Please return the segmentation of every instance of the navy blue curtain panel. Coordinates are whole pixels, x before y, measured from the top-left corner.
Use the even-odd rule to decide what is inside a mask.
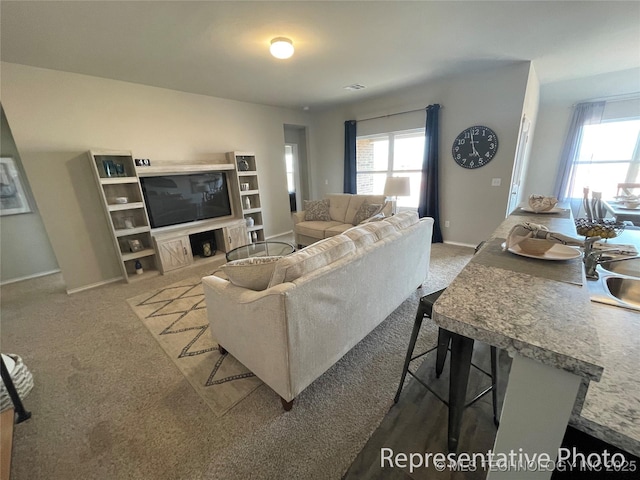
[[[428,105],[426,109],[425,142],[420,197],[418,211],[419,217],[430,217],[434,218],[434,223],[432,243],[442,243],[443,241],[440,225],[439,211],[438,170],[438,148],[439,126],[439,116],[440,104]]]
[[[345,139],[344,162],[344,193],[357,194],[356,171],[356,146],[357,124],[356,120],[350,120],[345,122]]]

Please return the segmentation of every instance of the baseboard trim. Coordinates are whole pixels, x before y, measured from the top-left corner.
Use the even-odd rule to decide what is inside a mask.
[[[62,272],[60,269],[50,270],[51,271],[42,272],[26,276],[15,278],[0,282],[0,286],[2,286],[26,280],[37,278],[54,274]]]
[[[282,236],[287,235],[293,234],[293,230],[289,230],[289,231],[284,232],[269,236],[270,237],[265,237],[266,240],[269,240],[278,237]]]
[[[457,246],[467,247],[472,248],[476,248],[476,245],[473,245],[459,242],[449,241],[443,241],[443,243],[452,245]]]
[[[124,277],[120,276],[121,277],[114,277],[114,278],[79,287],[72,289],[66,289],[68,295],[77,293],[99,287],[105,285],[117,282],[118,281],[123,280]]]

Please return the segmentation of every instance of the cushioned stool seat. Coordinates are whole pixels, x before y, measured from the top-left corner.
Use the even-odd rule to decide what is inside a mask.
[[[414,349],[424,317],[431,318],[434,304],[446,289],[442,289],[422,297],[419,304],[409,344],[399,386],[393,402],[398,402],[404,383],[407,374],[411,375],[449,408],[449,418],[448,447],[450,452],[456,452],[459,436],[463,409],[473,404],[487,393],[492,392],[494,424],[498,425],[497,412],[497,393],[496,389],[497,373],[497,348],[491,345],[491,374],[485,371],[471,362],[474,340],[442,328],[438,328],[438,342],[436,346],[424,352],[413,356]],[[445,400],[427,384],[415,375],[409,368],[411,362],[437,349],[436,358],[436,378],[441,375],[450,345],[452,353],[449,392],[449,401]],[[469,371],[471,365],[492,379],[491,385],[477,395],[466,404],[466,394]]]

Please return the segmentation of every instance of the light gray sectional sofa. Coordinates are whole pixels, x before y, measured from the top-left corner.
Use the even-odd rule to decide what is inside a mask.
[[[294,398],[335,363],[385,319],[426,279],[429,267],[433,222],[431,218],[418,219],[416,212],[404,212],[392,217],[351,228],[342,233],[323,240],[290,255],[275,260],[265,282],[267,288],[261,291],[244,288],[216,276],[209,276],[202,279],[212,335],[222,347],[242,363],[281,397],[285,410],[290,409]]]
[[[326,199],[329,203],[329,210],[330,220],[305,220],[306,211],[295,212],[293,215],[295,241],[298,246],[307,246],[322,239],[341,234],[354,226],[353,222],[357,212],[364,203],[382,205],[382,213],[386,216],[390,216],[392,206],[390,202],[386,202],[386,197],[382,195],[331,194],[327,194]]]

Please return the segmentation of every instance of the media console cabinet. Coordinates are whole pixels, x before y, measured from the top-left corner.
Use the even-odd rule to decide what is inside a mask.
[[[115,249],[118,255],[123,278],[129,282],[207,261],[225,261],[225,253],[235,248],[252,242],[252,233],[255,241],[264,241],[263,223],[255,155],[248,152],[230,152],[226,154],[227,163],[187,164],[170,164],[150,166],[136,166],[131,151],[99,151],[93,150],[88,153]],[[139,177],[203,173],[207,172],[226,172],[231,208],[230,216],[156,228],[151,227]],[[216,252],[201,251],[203,243],[215,244]],[[139,261],[144,272],[137,275],[135,266]],[[252,217],[251,227],[247,227],[247,217]],[[248,188],[241,190],[241,184],[248,184]],[[239,163],[243,170],[238,172]]]

